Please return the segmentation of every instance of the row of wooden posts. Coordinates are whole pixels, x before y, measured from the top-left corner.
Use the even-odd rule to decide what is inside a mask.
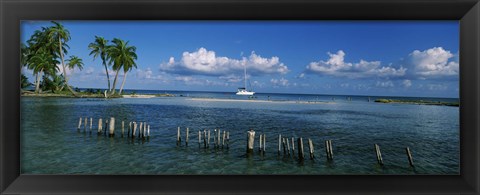
[[[279,156],[283,153],[284,156],[295,156],[295,141],[294,137],[289,138],[283,137],[280,133],[278,136],[278,154]],[[224,148],[225,144],[227,149],[229,148],[230,139],[228,131],[223,131],[223,137],[220,129],[215,129],[213,139],[214,137],[214,148]],[[198,146],[201,147],[202,139],[203,134],[203,142],[204,148],[210,148],[210,130],[204,130],[203,133],[200,131],[198,131]],[[247,145],[246,154],[253,154],[254,150],[255,135],[255,131],[251,129],[252,130],[247,131]],[[303,139],[302,137],[297,138],[298,159],[302,162],[305,158]],[[325,147],[326,157],[329,161],[333,160],[333,149],[332,140],[325,140]],[[265,155],[266,147],[266,134],[259,134],[259,151],[261,155]],[[315,159],[314,144],[311,139],[307,139],[308,150],[310,159],[313,160]],[[374,144],[377,160],[380,165],[383,165],[383,160],[380,148],[380,145]],[[406,149],[407,156],[410,166],[414,166],[412,155],[408,146]],[[177,129],[177,138],[176,140],[177,146],[181,146],[181,129],[179,126]],[[185,136],[185,145],[188,146],[189,138],[189,129],[187,126]]]
[[[282,151],[284,156],[295,156],[295,140],[293,136],[291,139],[284,137],[280,134],[278,136],[278,155],[281,155]],[[255,136],[255,131],[251,130],[247,132],[247,153],[253,153]],[[303,139],[302,137],[297,138],[298,159],[302,162],[305,158]],[[329,161],[333,160],[333,151],[332,140],[325,140],[325,147],[326,157]],[[260,154],[264,155],[266,146],[266,135],[262,133],[259,137],[259,148]],[[310,159],[313,160],[315,159],[314,144],[311,139],[307,139],[308,150]],[[375,149],[377,160],[380,165],[383,165],[383,160],[381,152],[379,145],[375,144]],[[410,166],[414,166],[412,157],[411,152],[409,147],[405,149]]]
[[[145,122],[139,122],[141,123],[133,122],[129,122],[128,128],[126,134],[127,132],[127,137],[131,137],[133,140],[136,136],[137,137],[144,140],[150,138],[150,125],[149,125]],[[103,119],[101,118],[98,119],[98,127],[97,134],[99,135],[104,134],[106,137],[107,133],[107,126],[108,128],[109,137],[114,137],[115,135],[115,118],[110,116],[110,120],[106,119],[105,120],[105,129],[103,126]],[[87,129],[88,118],[86,117],[82,120],[82,117],[80,117],[78,124],[77,130],[81,131],[80,130],[82,126],[82,122],[84,121],[83,125],[83,129],[86,133]],[[121,120],[121,137],[125,137],[125,121]],[[93,119],[94,118],[90,117],[89,132],[92,133],[93,125]],[[138,127],[138,132],[137,130]]]
[[[214,149],[215,148],[219,148],[223,149],[224,147],[229,150],[230,139],[230,135],[229,131],[222,131],[219,129],[214,129],[213,136]],[[211,132],[210,130],[203,130],[202,134],[202,131],[198,131],[198,146],[201,147],[202,137],[203,134],[203,143],[205,149],[210,147]],[[181,138],[181,127],[177,127],[177,134],[176,145],[180,147],[182,143]],[[188,146],[189,140],[189,129],[187,126],[185,136],[185,146]]]

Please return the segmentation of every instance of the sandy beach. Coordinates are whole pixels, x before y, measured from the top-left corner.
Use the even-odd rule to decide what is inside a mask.
[[[190,98],[186,100],[197,101],[207,101],[226,102],[244,102],[263,103],[283,103],[302,104],[324,104],[335,103],[335,102],[315,101],[301,101],[281,100],[259,100],[251,99],[247,100],[237,99],[229,99],[211,98]]]
[[[151,98],[156,97],[155,95],[122,95],[123,98]]]

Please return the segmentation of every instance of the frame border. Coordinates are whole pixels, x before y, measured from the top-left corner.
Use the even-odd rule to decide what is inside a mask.
[[[254,193],[271,194],[329,194],[333,193],[344,194],[348,193],[361,194],[413,194],[480,194],[480,152],[479,122],[480,80],[480,5],[479,0],[347,0],[253,0],[143,0],[139,1],[127,0],[63,0],[0,0],[0,19],[1,23],[0,52],[0,194],[52,194],[77,193],[81,194],[106,193],[163,193],[250,194]],[[460,20],[460,103],[460,140],[461,156],[460,175],[435,176],[431,175],[354,175],[304,175],[224,175],[220,176],[208,175],[157,175],[20,175],[20,118],[19,65],[19,58],[20,20]]]

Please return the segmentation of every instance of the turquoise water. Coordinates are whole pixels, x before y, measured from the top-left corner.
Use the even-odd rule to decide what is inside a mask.
[[[230,93],[188,92],[168,92],[178,95],[174,97],[161,97],[145,99],[130,98],[112,99],[94,99],[21,97],[21,169],[23,174],[459,174],[459,107],[400,104],[383,104],[368,101],[368,97],[352,96],[352,101],[348,101],[346,96],[269,94],[258,94],[256,100],[266,100],[270,98],[271,102],[233,101],[215,101],[194,98],[247,99]],[[313,140],[316,159],[310,160],[305,146],[306,159],[301,163],[294,157],[278,155],[278,134],[289,137],[303,137],[305,145],[307,137]],[[198,146],[198,130],[212,129],[212,137],[214,128],[230,131],[230,149],[214,149],[212,138],[210,149],[205,149]],[[129,121],[146,122],[150,125],[151,136],[148,141],[120,137],[121,120]],[[116,117],[116,135],[112,138],[97,135],[96,131],[99,117],[104,118]],[[246,131],[252,127],[256,132],[255,153],[251,156],[245,156],[246,140]],[[182,137],[186,126],[190,128],[190,144],[186,148],[184,142],[181,147],[176,146],[177,126],[182,126]],[[87,126],[87,132],[77,131],[79,117],[94,117],[93,125],[94,133],[90,134]],[[333,142],[334,161],[327,161],[325,153],[324,141],[329,139]],[[266,134],[267,140],[265,157],[258,154],[258,135]],[[385,166],[377,165],[374,144],[380,145]],[[405,152],[405,147],[411,147],[415,167],[410,167]],[[420,98],[424,100],[457,101],[459,99],[450,99]],[[137,91],[137,94],[149,92]],[[304,104],[297,101],[310,103]]]

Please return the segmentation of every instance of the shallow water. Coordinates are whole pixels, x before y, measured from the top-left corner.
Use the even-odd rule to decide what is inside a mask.
[[[317,103],[305,104],[277,101],[275,103],[265,102],[213,101],[192,100],[192,97],[241,98],[231,94],[214,93],[177,92],[177,97],[164,97],[145,99],[93,99],[21,97],[21,169],[23,174],[459,174],[459,107],[400,104],[384,104],[365,101],[367,97],[353,97],[353,101],[347,101],[345,96],[335,96],[334,103],[331,96],[259,94],[257,99],[265,100],[270,96],[271,100],[317,101]],[[278,134],[289,137],[304,137],[306,158],[302,163],[291,157],[278,156]],[[150,125],[151,136],[148,141],[120,137],[121,120],[129,121],[146,122]],[[116,119],[116,136],[111,138],[96,134],[97,124],[100,117],[104,119],[112,117]],[[215,128],[230,131],[230,142],[229,149],[213,149],[213,132]],[[256,132],[255,153],[250,157],[245,156],[246,140],[246,131],[252,127]],[[212,129],[211,145],[208,150],[198,146],[198,130]],[[182,136],[185,136],[185,126],[190,128],[190,142],[187,148],[183,142],[181,147],[176,146],[177,126],[182,126]],[[93,117],[93,134],[77,129],[79,117]],[[258,155],[258,135],[265,133],[267,137],[266,156]],[[332,139],[334,160],[330,162],[326,160],[324,140]],[[374,143],[380,145],[385,165],[380,167],[376,161]],[[307,138],[311,138],[315,146],[315,160],[309,160],[308,155]],[[405,152],[405,147],[411,147],[415,168],[410,167]],[[445,99],[441,101],[455,101],[455,99]]]

